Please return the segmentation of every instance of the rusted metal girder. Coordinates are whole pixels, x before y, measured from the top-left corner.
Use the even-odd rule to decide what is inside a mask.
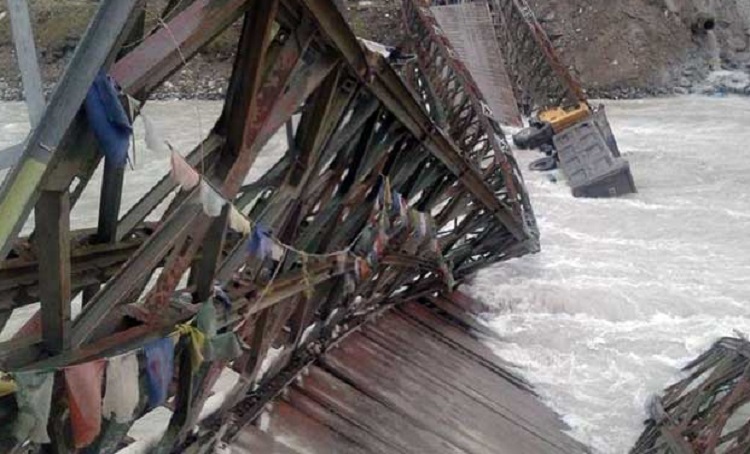
[[[70,237],[71,288],[74,294],[94,284],[106,282],[113,274],[123,264],[154,230],[154,224],[142,226],[126,239],[116,244],[96,244],[96,232],[90,229],[71,232]],[[0,311],[10,310],[39,301],[39,261],[36,249],[25,239],[20,241],[16,250],[22,256],[0,262]]]
[[[528,238],[537,239],[538,235],[528,197],[524,190],[518,190],[523,186],[520,171],[502,130],[487,107],[483,95],[468,69],[459,59],[450,42],[440,31],[439,25],[427,5],[418,0],[404,0],[403,9],[407,30],[411,38],[411,45],[417,55],[417,63],[405,66],[406,80],[411,82],[412,89],[420,95],[434,117],[484,177],[487,185],[495,189],[495,196],[511,209],[514,216],[523,227]],[[457,197],[452,203],[457,206],[461,203]]]
[[[630,452],[634,454],[682,454],[715,453],[738,454],[750,452],[750,423],[747,406],[750,401],[750,342],[743,338],[723,338],[715,343],[711,348],[682,369],[687,377],[666,389],[662,396],[653,398],[649,405],[649,418],[646,422],[646,428]]]
[[[125,93],[142,100],[202,47],[244,13],[244,24],[223,114],[204,141],[187,159],[194,165],[202,161],[203,177],[254,222],[268,227],[273,237],[287,246],[282,257],[248,257],[245,240],[228,231],[227,213],[212,219],[202,211],[198,188],[178,192],[162,219],[142,236],[137,227],[177,187],[166,176],[114,225],[109,211],[106,244],[79,249],[74,241],[67,256],[63,233],[55,238],[57,289],[69,281],[73,292],[85,285],[89,294],[81,314],[57,334],[49,316],[40,327],[30,323],[16,339],[0,345],[0,363],[4,370],[61,367],[134,349],[188,321],[204,303],[220,306],[219,332],[237,332],[247,346],[238,360],[207,360],[193,376],[182,367],[172,387],[175,394],[174,414],[158,451],[191,449],[233,434],[255,417],[247,403],[268,401],[307,362],[312,361],[350,329],[395,304],[452,289],[480,267],[538,250],[538,235],[522,179],[500,129],[483,108],[483,99],[465,68],[443,54],[449,50],[436,32],[425,33],[420,67],[404,75],[405,80],[430,80],[441,93],[429,94],[418,85],[409,86],[383,56],[363,49],[332,0],[198,0],[168,13],[168,23],[121,56],[119,43],[107,51],[119,56],[109,70]],[[70,125],[45,174],[34,188],[65,195],[74,204],[100,160],[85,119],[72,113],[62,123]],[[220,411],[193,436],[202,408],[218,377],[225,368],[233,368],[242,378]],[[290,144],[275,167],[253,184],[242,186],[246,176],[271,136],[286,125]],[[106,429],[95,444],[99,452],[110,452],[123,440],[129,425]],[[25,274],[34,274],[33,257],[12,234],[6,244],[15,246],[12,264],[25,264]],[[68,210],[62,210],[36,229],[65,233]],[[96,266],[103,286],[97,291],[75,276]],[[225,304],[208,297],[217,283],[230,298]],[[411,211],[423,213],[429,227],[424,231],[407,215]],[[395,209],[384,197],[387,187],[404,199]],[[367,260],[372,271],[353,281],[354,270]],[[60,352],[48,347],[52,334],[66,339]],[[57,427],[64,427],[68,415],[63,407],[53,415]],[[417,12],[411,25],[421,28],[431,20]],[[59,447],[67,442],[62,430],[50,434]],[[68,298],[54,296],[64,318]],[[46,236],[36,235],[33,244],[45,248]],[[285,350],[283,355],[268,357],[271,346]],[[12,187],[0,202],[16,201]],[[38,279],[22,282],[28,289],[38,287]],[[154,286],[146,284],[157,270],[160,274]],[[38,299],[29,289],[24,303]],[[177,346],[183,366],[185,359],[182,343]],[[196,304],[181,302],[188,293]],[[12,408],[3,415],[10,421],[14,416]],[[379,255],[371,254],[379,237]],[[13,225],[22,224],[22,210]]]

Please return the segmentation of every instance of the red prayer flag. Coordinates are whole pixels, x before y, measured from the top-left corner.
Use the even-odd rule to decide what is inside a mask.
[[[64,372],[70,412],[70,416],[75,448],[83,448],[91,444],[99,435],[101,428],[102,398],[102,385],[105,360],[102,359],[66,368]]]

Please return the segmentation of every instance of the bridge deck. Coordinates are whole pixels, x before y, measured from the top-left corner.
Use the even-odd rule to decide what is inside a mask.
[[[541,404],[523,382],[508,372],[509,367],[462,324],[437,309],[413,301],[393,310],[349,336],[337,348],[329,352],[280,398],[260,420],[259,425],[244,428],[232,446],[232,453],[399,453],[403,452],[528,453],[584,453],[585,448],[564,434],[564,426],[553,412]]]

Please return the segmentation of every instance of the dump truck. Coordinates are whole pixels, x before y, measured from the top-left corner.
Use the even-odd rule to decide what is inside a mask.
[[[542,109],[530,118],[529,126],[513,135],[513,142],[520,149],[537,149],[547,155],[531,163],[530,169],[537,171],[548,171],[559,167],[569,182],[574,196],[579,197],[613,197],[636,192],[636,188],[628,162],[621,155],[615,138],[608,122],[604,105],[591,107],[587,101],[570,106],[555,106]]]

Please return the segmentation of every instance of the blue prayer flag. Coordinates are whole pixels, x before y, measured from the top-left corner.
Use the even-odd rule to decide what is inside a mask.
[[[149,407],[154,408],[166,402],[168,395],[168,388],[173,376],[174,368],[174,344],[170,338],[164,338],[149,343],[144,348],[146,359],[146,366],[148,389]]]
[[[112,79],[101,70],[89,90],[86,96],[84,105],[87,118],[101,149],[107,161],[119,168],[123,167],[127,163],[132,126],[129,118],[118,97],[118,93]]]

